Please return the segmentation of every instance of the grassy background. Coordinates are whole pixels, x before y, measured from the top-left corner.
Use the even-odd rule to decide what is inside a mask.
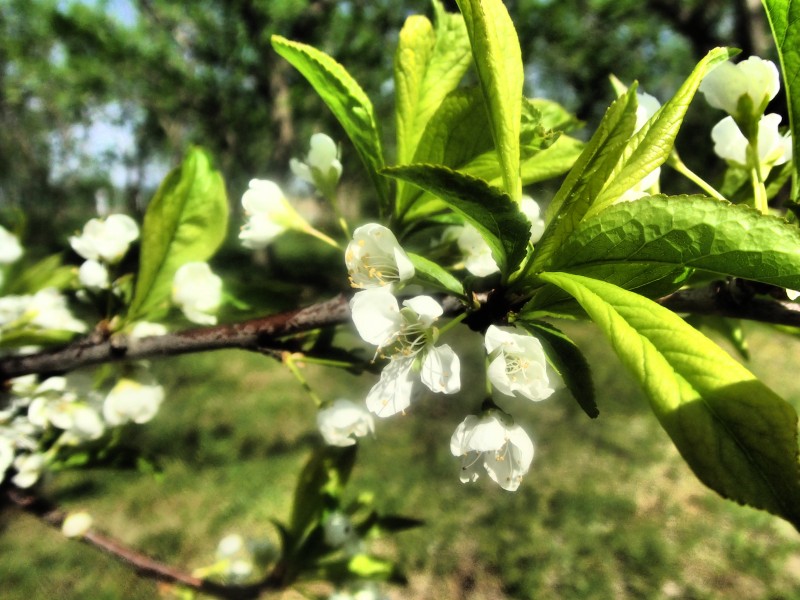
[[[376,553],[397,558],[410,576],[409,588],[392,590],[392,598],[554,598],[792,598],[800,596],[800,535],[779,519],[722,500],[696,481],[652,416],[641,393],[595,329],[575,323],[567,327],[594,365],[601,417],[591,422],[565,391],[539,404],[515,399],[501,402],[532,434],[536,444],[535,464],[518,492],[508,494],[484,477],[472,486],[458,482],[459,462],[449,454],[449,438],[458,422],[479,405],[482,376],[478,369],[464,369],[463,393],[457,397],[427,395],[407,415],[379,421],[376,438],[364,440],[350,490],[373,490],[379,508],[427,520],[428,526],[373,543]],[[99,528],[140,550],[189,569],[212,563],[216,541],[229,532],[275,539],[269,518],[287,519],[296,476],[310,449],[321,442],[313,423],[313,405],[288,372],[269,358],[234,351],[172,359],[155,367],[169,394],[157,420],[136,431],[135,444],[162,458],[163,479],[134,472],[93,471],[60,474],[46,483],[46,493],[67,508],[90,510]],[[157,587],[91,547],[71,540],[8,507],[0,518],[0,597],[11,599],[154,598]],[[750,327],[755,357],[749,367],[793,403],[800,407],[800,384],[793,375],[800,342],[759,327]],[[361,398],[374,380],[308,366],[308,377],[323,397]],[[480,337],[465,334],[454,342],[473,361],[480,360]]]

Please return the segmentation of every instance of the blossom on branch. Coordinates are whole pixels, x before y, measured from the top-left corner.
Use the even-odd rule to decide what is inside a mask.
[[[520,211],[527,217],[531,224],[530,231],[530,242],[535,245],[541,238],[545,229],[545,225],[544,220],[540,217],[541,209],[538,203],[531,196],[523,195],[520,202]]]
[[[545,354],[541,342],[533,336],[514,333],[514,329],[491,326],[486,330],[485,345],[489,358],[488,376],[490,381],[501,393],[511,396],[519,395],[535,401],[543,400],[553,394],[554,390],[550,385]]]
[[[451,438],[450,446],[452,455],[462,457],[462,466],[460,480],[464,483],[477,481],[482,466],[491,479],[508,491],[515,491],[519,486],[523,477],[529,470],[534,454],[534,445],[527,433],[518,424],[507,425],[496,410],[487,413],[480,417],[469,415],[457,428]]]
[[[758,123],[757,145],[758,151],[758,162],[761,169],[762,178],[766,176],[772,167],[786,163],[792,158],[793,150],[791,134],[780,135],[778,128],[782,117],[776,113],[762,116]],[[714,126],[711,132],[711,136],[714,142],[714,150],[717,155],[744,168],[752,169],[757,167],[748,157],[748,141],[732,117],[726,117]]]
[[[293,174],[300,179],[315,186],[326,195],[337,185],[342,172],[342,168],[336,144],[330,137],[322,133],[316,133],[311,136],[309,153],[303,162],[294,158],[290,159],[290,168]]]
[[[10,264],[18,260],[21,256],[23,252],[22,246],[20,244],[17,237],[1,226],[0,227],[0,265],[5,264]]]
[[[342,447],[354,445],[359,437],[363,437],[374,432],[374,421],[372,415],[361,406],[345,399],[338,399],[330,405],[321,409],[317,415],[317,424],[321,434],[327,444]]]
[[[752,56],[736,65],[728,61],[721,63],[705,76],[699,87],[699,91],[703,93],[711,106],[725,111],[738,122],[753,121],[763,114],[767,105],[777,94],[780,88],[779,74],[776,65],[771,61]]]
[[[266,247],[279,235],[289,229],[304,230],[308,229],[308,224],[288,201],[280,188],[274,181],[254,179],[249,182],[249,189],[242,195],[242,204],[248,219],[241,231],[239,237],[246,248],[256,249]]]
[[[118,426],[130,422],[141,424],[148,422],[156,415],[164,398],[164,392],[163,387],[151,381],[142,381],[126,377],[119,380],[106,396],[103,405],[103,417],[109,425]]]
[[[380,380],[369,392],[367,398],[367,408],[378,416],[387,417],[402,411],[410,405],[413,386],[415,381],[414,373],[418,372],[422,383],[435,392],[451,394],[460,391],[460,363],[458,357],[448,345],[434,346],[438,333],[433,324],[443,313],[443,308],[430,296],[418,296],[404,301],[401,310],[396,298],[385,288],[373,288],[356,293],[351,302],[352,317],[361,338],[378,347],[375,355],[389,356],[391,360],[382,372]]]
[[[90,289],[107,289],[109,286],[109,276],[108,269],[100,262],[91,259],[85,261],[78,270],[78,279],[81,285]]]
[[[415,275],[415,268],[390,229],[378,224],[370,223],[357,228],[353,234],[353,239],[348,245],[345,252],[345,260],[352,287],[365,289],[386,286],[407,281]]]
[[[72,248],[82,257],[88,260],[101,260],[109,264],[114,264],[120,261],[127,251],[130,244],[139,237],[139,228],[135,221],[126,215],[120,214],[113,214],[104,219],[93,218],[85,224],[81,235],[69,237]]]
[[[499,267],[493,257],[489,246],[483,237],[475,227],[468,223],[463,224],[465,225],[452,228],[457,237],[456,241],[459,248],[464,257],[464,268],[472,274],[479,277],[484,277],[490,275],[499,271]]]
[[[204,262],[189,262],[178,268],[173,279],[172,292],[172,300],[183,312],[187,319],[195,323],[206,325],[216,324],[217,318],[214,313],[218,310],[222,299],[222,279],[212,272],[208,264]]]

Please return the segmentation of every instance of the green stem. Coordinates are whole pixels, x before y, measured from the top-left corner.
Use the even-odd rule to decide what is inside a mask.
[[[680,158],[674,157],[669,163],[672,168],[694,183],[710,196],[721,201],[728,201],[725,197],[712,186],[686,166]]]
[[[467,317],[467,313],[465,312],[458,315],[452,319],[447,323],[439,329],[439,334],[440,336],[449,330],[462,321]]]
[[[297,365],[295,355],[289,352],[284,352],[282,357],[284,363],[318,407],[321,407],[324,403],[323,401],[310,386]],[[300,354],[301,360],[305,359]]]
[[[312,236],[337,249],[341,250],[340,244],[330,237],[316,229],[310,225],[308,225],[302,229],[302,231]]]

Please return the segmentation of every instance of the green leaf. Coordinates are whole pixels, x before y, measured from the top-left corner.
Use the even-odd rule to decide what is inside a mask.
[[[541,278],[563,289],[575,297],[608,338],[625,365],[638,379],[648,395],[652,409],[684,458],[701,481],[724,497],[776,514],[800,529],[800,472],[798,468],[797,415],[793,407],[778,396],[714,343],[670,311],[651,301],[607,283],[566,273],[542,273]]]
[[[330,501],[340,499],[355,462],[356,454],[356,446],[343,447],[324,446],[316,449],[302,470],[295,492],[289,531],[292,538],[301,543],[305,533],[317,526],[322,515]]]
[[[436,164],[453,168],[461,167],[478,154],[491,151],[492,141],[489,131],[487,113],[480,90],[475,88],[453,90],[443,101],[427,123],[423,134],[420,139],[413,158],[415,164]],[[413,203],[416,215],[434,202],[434,210],[442,207],[441,202],[429,195],[421,199],[421,190],[414,186],[403,185],[399,190],[396,213],[401,217],[406,216]],[[497,164],[496,154],[492,152],[495,168]]]
[[[515,270],[525,256],[530,236],[530,225],[515,203],[499,189],[490,186],[483,181],[437,165],[412,165],[407,166],[387,168],[382,171],[385,175],[410,182],[438,197],[452,209],[477,228],[491,249],[492,255],[502,274],[506,276]]]
[[[356,149],[377,191],[382,213],[388,213],[389,201],[389,182],[377,173],[384,165],[384,160],[378,125],[376,121],[372,104],[367,95],[341,64],[326,54],[310,46],[288,40],[275,34],[271,39],[273,48],[302,74],[326,104],[340,123]]]
[[[595,390],[589,364],[585,357],[576,344],[564,333],[549,323],[542,321],[518,321],[518,323],[541,341],[545,347],[547,357],[563,380],[567,387],[582,409],[591,418],[596,418],[599,414],[595,398]]]
[[[514,201],[521,199],[521,184],[519,174],[519,144],[524,74],[518,37],[508,12],[501,0],[456,0],[464,17],[471,44],[473,57],[482,91],[489,114],[490,128],[502,169],[502,177],[505,190]]]
[[[436,263],[416,254],[408,253],[408,256],[415,268],[415,277],[421,279],[426,283],[434,286],[458,296],[465,296],[463,286],[459,280],[454,277],[451,273]]]
[[[5,284],[2,288],[3,293],[20,295],[27,294],[32,294],[48,287],[52,287],[62,290],[75,280],[75,267],[62,265],[62,257],[59,253],[44,258],[32,265],[28,264],[23,260],[11,265],[6,276]]]
[[[607,268],[610,264],[636,263],[642,271],[660,266],[689,267],[726,275],[745,278],[792,289],[800,289],[800,230],[777,217],[764,215],[749,207],[729,204],[700,196],[680,196],[668,197],[657,195],[614,205],[592,218],[586,219],[551,257],[550,268],[559,271],[577,272],[599,278],[588,269]]]
[[[447,13],[439,1],[434,1],[435,28],[425,16],[413,15],[407,19],[400,33],[394,66],[396,98],[397,144],[398,164],[408,164],[413,161],[418,144],[428,122],[450,92],[455,89],[470,64],[470,46],[463,17],[459,14]]]
[[[796,200],[800,197],[800,175],[798,166],[800,159],[800,3],[790,0],[761,0],[765,7],[777,48],[786,89],[790,128],[792,133],[794,170],[792,198]]]
[[[637,105],[634,84],[626,95],[621,96],[611,104],[594,134],[583,150],[548,207],[545,216],[547,227],[536,248],[532,270],[536,272],[544,269],[553,253],[572,233],[601,192],[609,175],[616,165],[635,126]]]
[[[739,51],[726,48],[716,48],[708,53],[698,64],[673,97],[637,132],[629,140],[602,194],[594,201],[589,214],[599,211],[613,202],[667,160],[673,147],[675,139],[687,110],[703,78],[713,67],[735,55]]]
[[[221,174],[212,168],[208,155],[197,147],[190,150],[182,165],[168,174],[148,206],[142,227],[140,265],[134,293],[129,312],[129,321],[153,317],[168,310],[172,282],[176,270],[187,262],[207,260],[216,252],[227,234],[228,206],[224,183]]]

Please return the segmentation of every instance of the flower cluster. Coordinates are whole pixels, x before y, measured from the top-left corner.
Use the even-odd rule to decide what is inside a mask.
[[[454,238],[464,259],[464,268],[473,275],[483,277],[499,272],[499,268],[491,253],[491,249],[478,231],[473,225],[466,223],[465,225],[452,227],[447,231],[446,236]],[[520,211],[530,222],[530,243],[535,245],[541,238],[545,229],[545,224],[541,216],[541,209],[539,205],[532,197],[525,195],[521,199],[519,207]]]
[[[730,62],[721,63],[705,77],[699,88],[711,106],[724,110],[729,115],[716,124],[711,133],[714,144],[714,149],[718,156],[742,168],[756,171],[763,181],[772,168],[790,161],[792,157],[792,144],[790,134],[781,135],[779,131],[781,116],[776,114],[763,114],[768,104],[777,94],[780,88],[778,68],[771,61],[752,56],[736,65]]]
[[[38,382],[33,375],[13,379],[2,405],[6,407],[0,413],[0,481],[4,480],[10,470],[15,472],[11,479],[14,485],[24,488],[34,485],[48,465],[57,460],[61,450],[75,447],[102,437],[108,428],[120,426],[130,422],[141,424],[151,420],[157,412],[164,398],[164,390],[144,373],[122,377],[112,386],[97,387],[88,375],[78,372],[63,376],[54,376]]]
[[[110,287],[110,277],[108,267],[120,262],[126,253],[131,243],[139,237],[139,228],[135,221],[126,215],[120,214],[112,214],[104,219],[96,218],[90,219],[84,226],[81,234],[69,238],[70,244],[75,252],[85,259],[78,272],[79,281],[85,287],[91,289],[106,289]]]
[[[0,341],[6,335],[16,330],[28,329],[41,330],[49,330],[82,333],[87,330],[87,325],[82,321],[74,317],[67,305],[67,298],[55,288],[45,288],[33,294],[19,295],[7,295],[0,298]]]
[[[222,301],[222,279],[214,273],[206,262],[188,262],[179,267],[174,275],[172,289],[172,302],[180,308],[187,319],[195,323],[206,325],[216,324],[217,318],[215,314],[218,310]]]

